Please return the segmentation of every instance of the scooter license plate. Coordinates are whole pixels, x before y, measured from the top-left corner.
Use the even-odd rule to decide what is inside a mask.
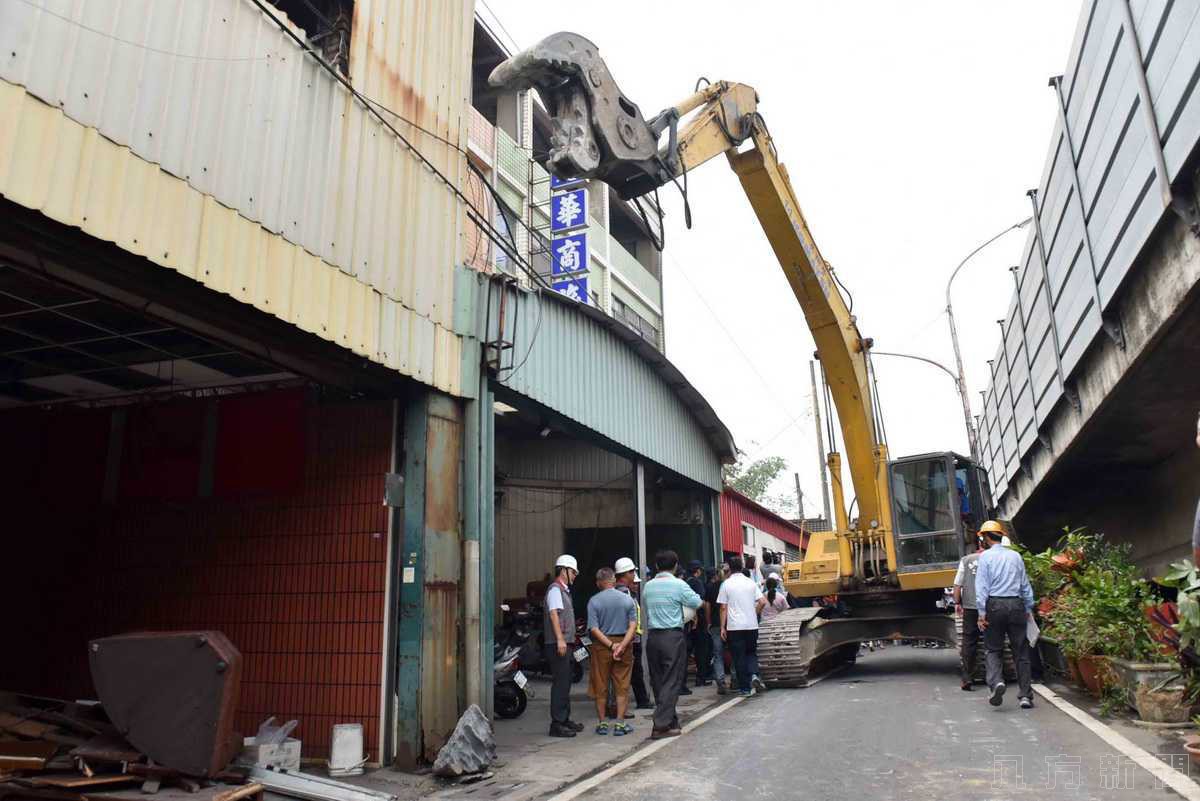
[[[581,662],[589,656],[587,648],[581,647],[574,652],[574,657],[577,662]]]
[[[513,677],[514,681],[520,689],[524,689],[528,681],[527,677],[520,671],[516,671]]]

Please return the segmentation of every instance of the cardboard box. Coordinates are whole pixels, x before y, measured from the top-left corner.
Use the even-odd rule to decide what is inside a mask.
[[[301,755],[301,741],[294,738],[288,738],[282,743],[275,745],[258,745],[255,737],[244,737],[243,742],[243,749],[237,761],[241,764],[266,768],[270,767],[292,771],[299,771]]]

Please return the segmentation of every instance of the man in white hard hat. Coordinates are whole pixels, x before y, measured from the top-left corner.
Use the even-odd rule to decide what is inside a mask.
[[[546,657],[552,677],[550,700],[551,719],[549,737],[573,737],[584,727],[570,719],[571,660],[577,646],[575,617],[570,587],[578,575],[577,559],[569,554],[563,554],[556,560],[554,580],[547,590],[544,606],[544,635],[546,647]]]
[[[632,597],[637,607],[637,627],[632,647],[634,662],[631,686],[635,697],[636,709],[648,709],[653,708],[646,685],[642,663],[643,636],[645,632],[639,597],[641,579],[636,565],[631,558],[623,557],[616,561],[614,567],[617,583],[616,588]]]

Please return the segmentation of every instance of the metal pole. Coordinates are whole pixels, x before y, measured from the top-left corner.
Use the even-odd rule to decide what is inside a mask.
[[[810,376],[812,387],[814,416],[817,438],[819,461],[819,473],[821,478],[822,496],[822,501],[825,519],[832,526],[827,468],[827,457],[825,447],[821,416],[821,402],[816,379],[814,362],[810,361]]]
[[[946,286],[946,309],[957,370],[958,390],[962,407],[972,460],[979,463],[979,450],[976,432],[974,428],[964,367],[952,305],[951,292],[953,282],[960,271],[972,257],[1009,232],[1022,228],[1031,221],[1032,217],[1009,226],[978,246],[962,260],[951,274]]]
[[[646,522],[645,468],[644,462],[638,457],[635,461],[635,479],[634,483],[635,501],[635,516],[637,547],[636,559],[639,579],[645,581],[645,568],[647,563]],[[649,676],[649,666],[648,662],[645,636],[643,636],[643,646],[641,650],[642,668],[645,675]],[[644,601],[639,594],[639,602],[642,610],[643,628],[645,628],[645,608]]]
[[[795,486],[798,505],[798,515],[802,525],[805,518],[803,492],[802,490],[798,473],[794,473]]]

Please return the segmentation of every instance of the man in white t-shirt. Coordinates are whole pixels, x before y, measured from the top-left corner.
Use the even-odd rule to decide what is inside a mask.
[[[743,565],[740,556],[729,559],[732,574],[721,585],[717,599],[720,606],[721,624],[721,638],[731,649],[740,696],[752,696],[756,690],[760,692],[766,691],[767,687],[757,674],[758,617],[766,603],[765,597],[756,582],[742,573]]]

